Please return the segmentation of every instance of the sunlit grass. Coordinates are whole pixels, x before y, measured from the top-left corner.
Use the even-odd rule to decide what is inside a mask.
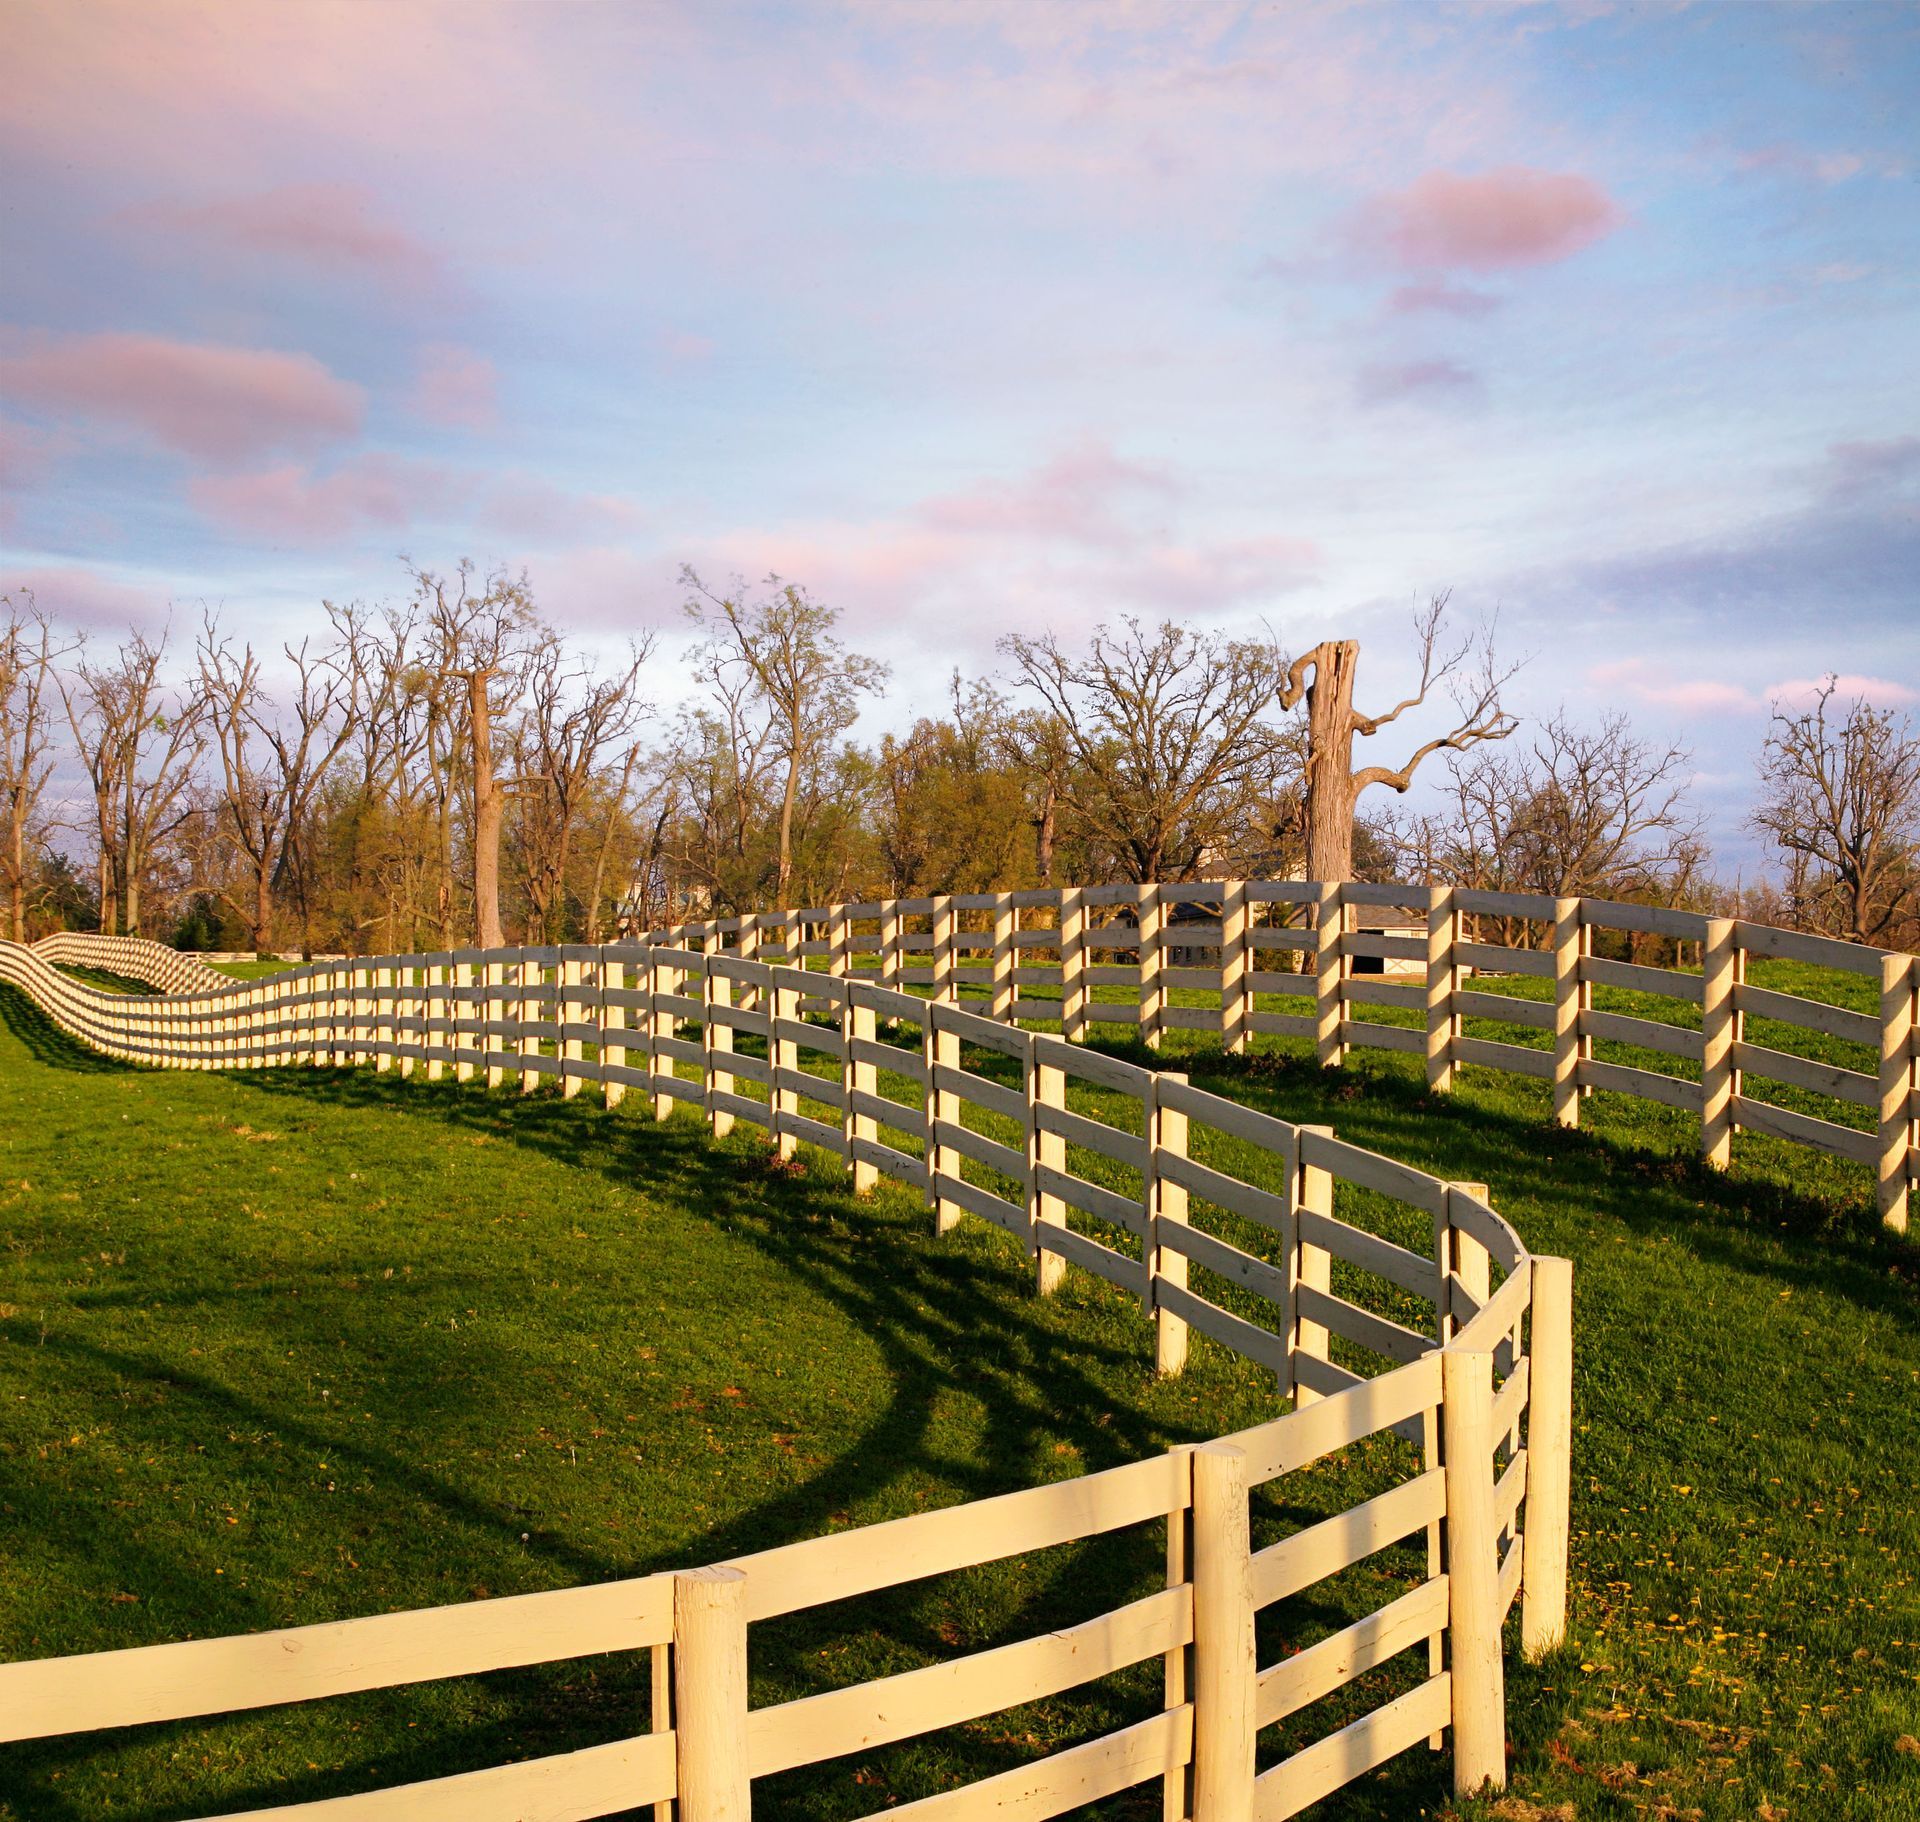
[[[34,1656],[414,1606],[683,1564],[1106,1465],[1276,1410],[1265,1376],[1198,1337],[1189,1378],[1156,1385],[1138,1301],[1075,1272],[1060,1299],[1037,1302],[1018,1246],[973,1220],[937,1243],[916,1200],[893,1188],[858,1203],[817,1153],[779,1169],[747,1130],[716,1147],[689,1112],[658,1126],[629,1107],[301,1069],[238,1077],[125,1072],[78,1052],[7,995],[0,1072],[11,1118],[0,1135],[0,1233],[9,1245],[0,1444],[12,1561],[0,1591],[8,1655]],[[1269,1039],[1238,1060],[1181,1033],[1159,1058],[1209,1088],[1455,1179],[1483,1181],[1531,1245],[1577,1262],[1576,1588],[1569,1651],[1510,1678],[1515,1798],[1588,1816],[1920,1815],[1920,1640],[1912,1465],[1920,1456],[1914,1255],[1875,1234],[1860,1167],[1742,1134],[1729,1178],[1701,1169],[1690,1117],[1616,1095],[1590,1098],[1579,1134],[1553,1128],[1545,1086],[1465,1069],[1451,1098],[1429,1095],[1416,1058],[1359,1055],[1336,1076]],[[219,1722],[11,1751],[0,1764],[1,1815],[165,1817],[336,1792],[609,1738],[643,1723],[644,1667],[611,1658]],[[1056,1626],[1153,1585],[1158,1546],[1142,1532],[755,1631],[755,1701],[768,1701]],[[856,1816],[1145,1711],[1152,1666],[1096,1691],[764,1787],[764,1814]],[[1420,1565],[1404,1551],[1266,1627],[1266,1659],[1391,1596]],[[1330,1816],[1402,1815],[1445,1808],[1444,1761],[1415,1752],[1325,1807]],[[1332,1508],[1405,1464],[1381,1443],[1283,1490],[1264,1528]],[[1340,1212],[1387,1231],[1400,1217],[1379,1198],[1342,1190]],[[1346,1716],[1421,1673],[1406,1662],[1359,1689]],[[1124,1125],[1123,1098],[1084,1090],[1074,1105]],[[1112,1813],[1158,1814],[1151,1792]]]

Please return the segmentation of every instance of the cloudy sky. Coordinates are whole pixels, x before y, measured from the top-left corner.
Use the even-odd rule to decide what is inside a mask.
[[[850,637],[895,666],[894,709],[932,705],[951,666],[992,667],[998,634],[1130,614],[1367,642],[1363,671],[1391,689],[1409,603],[1444,586],[1470,617],[1497,612],[1526,709],[1626,707],[1647,730],[1690,740],[1723,854],[1740,856],[1739,807],[1770,696],[1836,670],[1887,704],[1920,700],[1920,9],[1905,5],[1211,5],[1202,0],[877,0],[817,8],[532,1],[1,0],[0,581],[100,635],[212,606],[256,638],[300,625],[320,599],[398,594],[398,556],[524,563],[550,616],[594,640],[678,624],[682,562],[718,579],[778,570],[844,610]]]

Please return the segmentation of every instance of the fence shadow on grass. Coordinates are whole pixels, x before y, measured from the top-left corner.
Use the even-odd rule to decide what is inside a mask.
[[[1050,1306],[1026,1295],[1028,1267],[1016,1246],[982,1234],[934,1245],[916,1199],[891,1188],[862,1203],[825,1173],[785,1170],[747,1139],[719,1145],[688,1115],[661,1124],[546,1094],[531,1097],[353,1071],[286,1070],[231,1078],[248,1097],[397,1116],[507,1143],[635,1190],[690,1220],[725,1227],[855,1324],[877,1354],[878,1409],[821,1469],[724,1520],[697,1544],[619,1552],[533,1529],[527,1550],[554,1569],[554,1583],[598,1580],[726,1557],[824,1532],[907,1476],[940,1486],[942,1502],[1026,1487],[1050,1445],[1066,1440],[1076,1470],[1109,1467],[1164,1447],[1169,1435],[1127,1393],[1151,1374],[1149,1333],[1136,1308],[1089,1308],[1075,1293]],[[43,1342],[81,1382],[164,1385],[171,1408],[164,1418],[130,1406],[116,1416],[127,1448],[178,1440],[182,1431],[270,1430],[289,1449],[391,1490],[399,1509],[426,1510],[510,1545],[529,1520],[432,1470],[423,1451],[384,1446],[376,1429],[341,1436],[309,1423],[285,1403],[184,1363],[57,1328]],[[378,1745],[379,1779],[331,1770],[222,1793],[229,1801],[287,1801],[589,1743],[624,1731],[645,1708],[643,1665],[603,1666],[584,1697],[567,1665],[489,1679],[495,1719]],[[955,1643],[940,1605],[909,1588],[756,1629],[756,1678],[789,1695],[819,1686],[825,1656],[851,1631],[872,1630],[906,1663],[952,1656]],[[1158,1543],[1143,1533],[1093,1542],[1039,1562],[1016,1594],[986,1601],[980,1647],[1022,1634],[1021,1613],[1096,1612],[1158,1569]],[[289,1303],[258,1287],[239,1288],[214,1265],[168,1292],[217,1326],[221,1311],[259,1305],[242,1323],[285,1325],[288,1342],[313,1341],[308,1327],[336,1319],[339,1305]],[[84,1541],[94,1585],[157,1590],[191,1572],[162,1532],[143,1544],[136,1528],[102,1524]],[[63,1817],[60,1773],[101,1747],[83,1737],[12,1750],[6,1779],[31,1814]],[[6,1024],[40,1063],[76,1073],[122,1072],[63,1037],[7,993]],[[280,1623],[285,1613],[228,1585],[199,1597],[192,1630],[219,1633]],[[958,1390],[983,1410],[977,1441],[962,1459],[933,1438],[935,1407]],[[140,1744],[196,1752],[248,1737],[249,1721],[154,1729]],[[953,1758],[977,1776],[1020,1762],[1028,1750],[1018,1737],[966,1741]],[[105,1286],[76,1292],[70,1303],[98,1313],[139,1303],[137,1293]],[[386,1396],[410,1410],[427,1362],[400,1361]],[[1186,1435],[1212,1434],[1219,1402],[1194,1406]],[[801,1802],[790,1813],[839,1813]]]
[[[776,1165],[751,1133],[717,1146],[696,1119],[604,1114],[591,1091],[573,1101],[357,1071],[288,1069],[233,1077],[250,1094],[422,1121],[509,1144],[649,1196],[742,1238],[856,1323],[879,1353],[887,1394],[871,1422],[818,1473],[721,1523],[692,1555],[707,1561],[830,1529],[839,1513],[904,1475],[931,1474],[968,1499],[1029,1484],[1036,1445],[1064,1433],[1089,1471],[1163,1447],[1170,1426],[1115,1395],[1112,1375],[1148,1371],[1147,1330],[1135,1311],[1096,1308],[1100,1327],[1021,1295],[1027,1269],[1015,1246],[974,1228],[935,1246],[915,1197],[890,1188],[860,1203],[835,1173],[793,1173]],[[1559,1132],[1521,1102],[1508,1109],[1471,1089],[1452,1102],[1387,1066],[1329,1078],[1309,1061],[1269,1054],[1158,1056],[1138,1045],[1099,1045],[1110,1055],[1187,1069],[1199,1083],[1287,1119],[1333,1123],[1347,1136],[1459,1179],[1485,1181],[1534,1246],[1601,1265],[1615,1236],[1665,1237],[1736,1272],[1823,1290],[1912,1326],[1915,1303],[1896,1269],[1905,1252],[1837,1217],[1834,1197],[1707,1169],[1677,1145],[1670,1156],[1591,1130]],[[584,1743],[625,1730],[643,1699],[640,1666],[609,1667],[586,1691],[567,1685],[567,1667],[516,1674],[498,1685],[499,1713],[480,1724],[379,1749],[380,1783]],[[765,1629],[756,1633],[756,1677],[817,1688],[818,1660],[845,1625],[872,1626],[909,1653],[950,1657],[954,1643],[911,1590]],[[525,1522],[385,1449],[308,1437],[455,1519],[501,1538]],[[1141,1572],[1140,1553],[1117,1541],[1084,1551],[1023,1603],[1044,1599],[1050,1620],[1084,1593],[1089,1611]],[[289,1419],[228,1388],[123,1352],[92,1350],[95,1365],[132,1378],[161,1372],[223,1423],[268,1422],[294,1435]],[[17,994],[0,991],[0,1018],[38,1061],[71,1072],[118,1073],[124,1066],[74,1045]],[[1514,1736],[1523,1753],[1542,1749],[1567,1708],[1565,1666],[1515,1670]],[[625,1557],[542,1535],[533,1546],[567,1579],[599,1579],[693,1560],[684,1549]],[[960,1462],[932,1447],[934,1403],[958,1386],[986,1408],[982,1447]],[[1435,1796],[1438,1779],[1425,1755],[1408,1755],[1356,1805]],[[257,1801],[331,1795],[371,1777],[324,1773],[259,1788]],[[1020,1745],[982,1740],[963,1749],[974,1776],[1017,1761]],[[42,1774],[33,1785],[34,1812],[58,1818],[57,1790]],[[87,1745],[70,1740],[38,1760],[53,1769]],[[1218,1406],[1204,1406],[1188,1435],[1217,1430]],[[781,1813],[842,1814],[828,1798]],[[166,1730],[188,1745],[204,1731]],[[1363,1813],[1340,1798],[1328,1814]]]
[[[27,994],[12,985],[0,984],[0,1022],[37,1063],[66,1072],[97,1075],[131,1073],[131,1066],[88,1048],[62,1030]]]

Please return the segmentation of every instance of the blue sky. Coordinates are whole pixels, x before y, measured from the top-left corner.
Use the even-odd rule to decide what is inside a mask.
[[[735,5],[1,3],[0,471],[4,582],[100,634],[212,605],[256,637],[311,620],[319,599],[397,594],[398,556],[524,563],[551,617],[596,641],[665,628],[657,694],[672,699],[682,562],[715,577],[779,570],[845,610],[849,636],[894,664],[893,717],[935,703],[947,669],[992,667],[995,636],[1049,624],[1070,635],[1123,612],[1277,633],[1296,648],[1334,631],[1362,638],[1382,695],[1402,681],[1395,642],[1415,597],[1448,586],[1467,616],[1497,612],[1526,710],[1625,708],[1648,732],[1690,740],[1722,853],[1741,857],[1740,808],[1769,698],[1832,669],[1890,705],[1920,699],[1919,9],[1901,6],[975,4]]]

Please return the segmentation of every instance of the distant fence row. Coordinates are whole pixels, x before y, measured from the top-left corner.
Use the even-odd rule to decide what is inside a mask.
[[[1194,1330],[1269,1371],[1292,1412],[1250,1429],[1101,1473],[767,1550],[700,1570],[289,1630],[0,1665],[0,1738],[20,1739],[191,1718],[613,1651],[653,1652],[652,1730],[580,1751],[261,1814],[320,1820],[591,1818],[650,1804],[676,1806],[680,1822],[733,1822],[750,1814],[754,1780],[968,1722],[1158,1659],[1162,1697],[1134,1722],[987,1779],[886,1811],[925,1822],[968,1816],[1051,1817],[1141,1784],[1164,1784],[1166,1814],[1207,1822],[1286,1818],[1413,1746],[1450,1744],[1457,1792],[1504,1782],[1503,1627],[1516,1604],[1523,1649],[1550,1648],[1565,1629],[1571,1424],[1571,1267],[1530,1253],[1478,1185],[1447,1183],[1405,1165],[1016,1021],[1041,1018],[1022,950],[1052,947],[1071,1036],[1101,1017],[1114,951],[1132,944],[1133,1019],[1151,1036],[1188,1016],[1163,995],[1193,985],[1169,956],[1228,934],[1162,919],[1171,899],[1134,900],[1134,932],[1090,915],[1116,898],[1050,895],[1063,920],[1048,933],[1017,925],[1032,897],[780,914],[781,959],[761,921],[684,932],[677,942],[366,958],[164,997],[118,995],[81,984],[52,961],[141,975],[150,945],[64,936],[33,951],[0,944],[0,974],[95,1048],[142,1063],[191,1068],[371,1064],[406,1075],[645,1094],[658,1116],[690,1103],[719,1135],[749,1121],[785,1155],[804,1145],[830,1153],[863,1190],[885,1176],[924,1193],[938,1231],[973,1215],[1022,1241],[1044,1295],[1076,1269],[1120,1285],[1152,1320],[1159,1369],[1180,1371]],[[1165,1531],[1162,1591],[1017,1643],[766,1707],[750,1704],[748,1646],[756,1623],[929,1577],[1144,1525]],[[1425,1544],[1426,1569],[1385,1604],[1269,1665],[1258,1663],[1255,1617],[1406,1541]],[[1255,1549],[1248,1494],[1372,1436],[1400,1437],[1388,1490]],[[1263,1767],[1261,1733],[1405,1655],[1425,1658],[1410,1687]],[[990,914],[988,963],[969,963],[965,914]],[[1235,938],[1241,969],[1275,935],[1263,927]],[[987,990],[982,1009],[956,1002],[962,987]]]
[[[1920,1170],[1920,958],[1740,920],[1591,899],[1392,885],[1228,881],[885,900],[682,924],[651,933],[653,942],[818,970],[959,1003],[1008,1025],[1054,1025],[1070,1043],[1096,1032],[1131,1033],[1153,1048],[1172,1030],[1213,1034],[1232,1052],[1260,1033],[1307,1039],[1327,1066],[1368,1047],[1423,1055],[1429,1086],[1445,1092],[1461,1067],[1504,1071],[1548,1083],[1555,1119],[1577,1126],[1582,1099],[1597,1091],[1639,1097],[1698,1116],[1706,1158],[1727,1166],[1735,1133],[1749,1130],[1855,1161],[1871,1171],[1882,1220],[1903,1232]],[[255,1062],[272,1058],[284,1023],[317,1003],[374,1017],[377,1043],[440,1052],[529,1039],[498,1028],[520,1017],[521,1002],[487,989],[542,977],[541,1024],[587,1027],[564,1039],[560,1068],[577,1062],[599,1016],[621,948],[571,947],[362,959],[317,966],[254,988],[238,988],[182,957],[161,965],[194,970],[165,988],[231,994],[254,1014]],[[1866,1004],[1850,1007],[1748,978],[1751,964],[1799,964],[1861,981]],[[1655,966],[1598,952],[1649,940],[1697,955],[1697,968]],[[70,958],[102,940],[56,936],[38,947],[49,960]],[[127,1011],[126,1054],[145,1055],[143,1019],[179,1016]],[[1631,998],[1632,1011],[1595,1006],[1595,989]]]

